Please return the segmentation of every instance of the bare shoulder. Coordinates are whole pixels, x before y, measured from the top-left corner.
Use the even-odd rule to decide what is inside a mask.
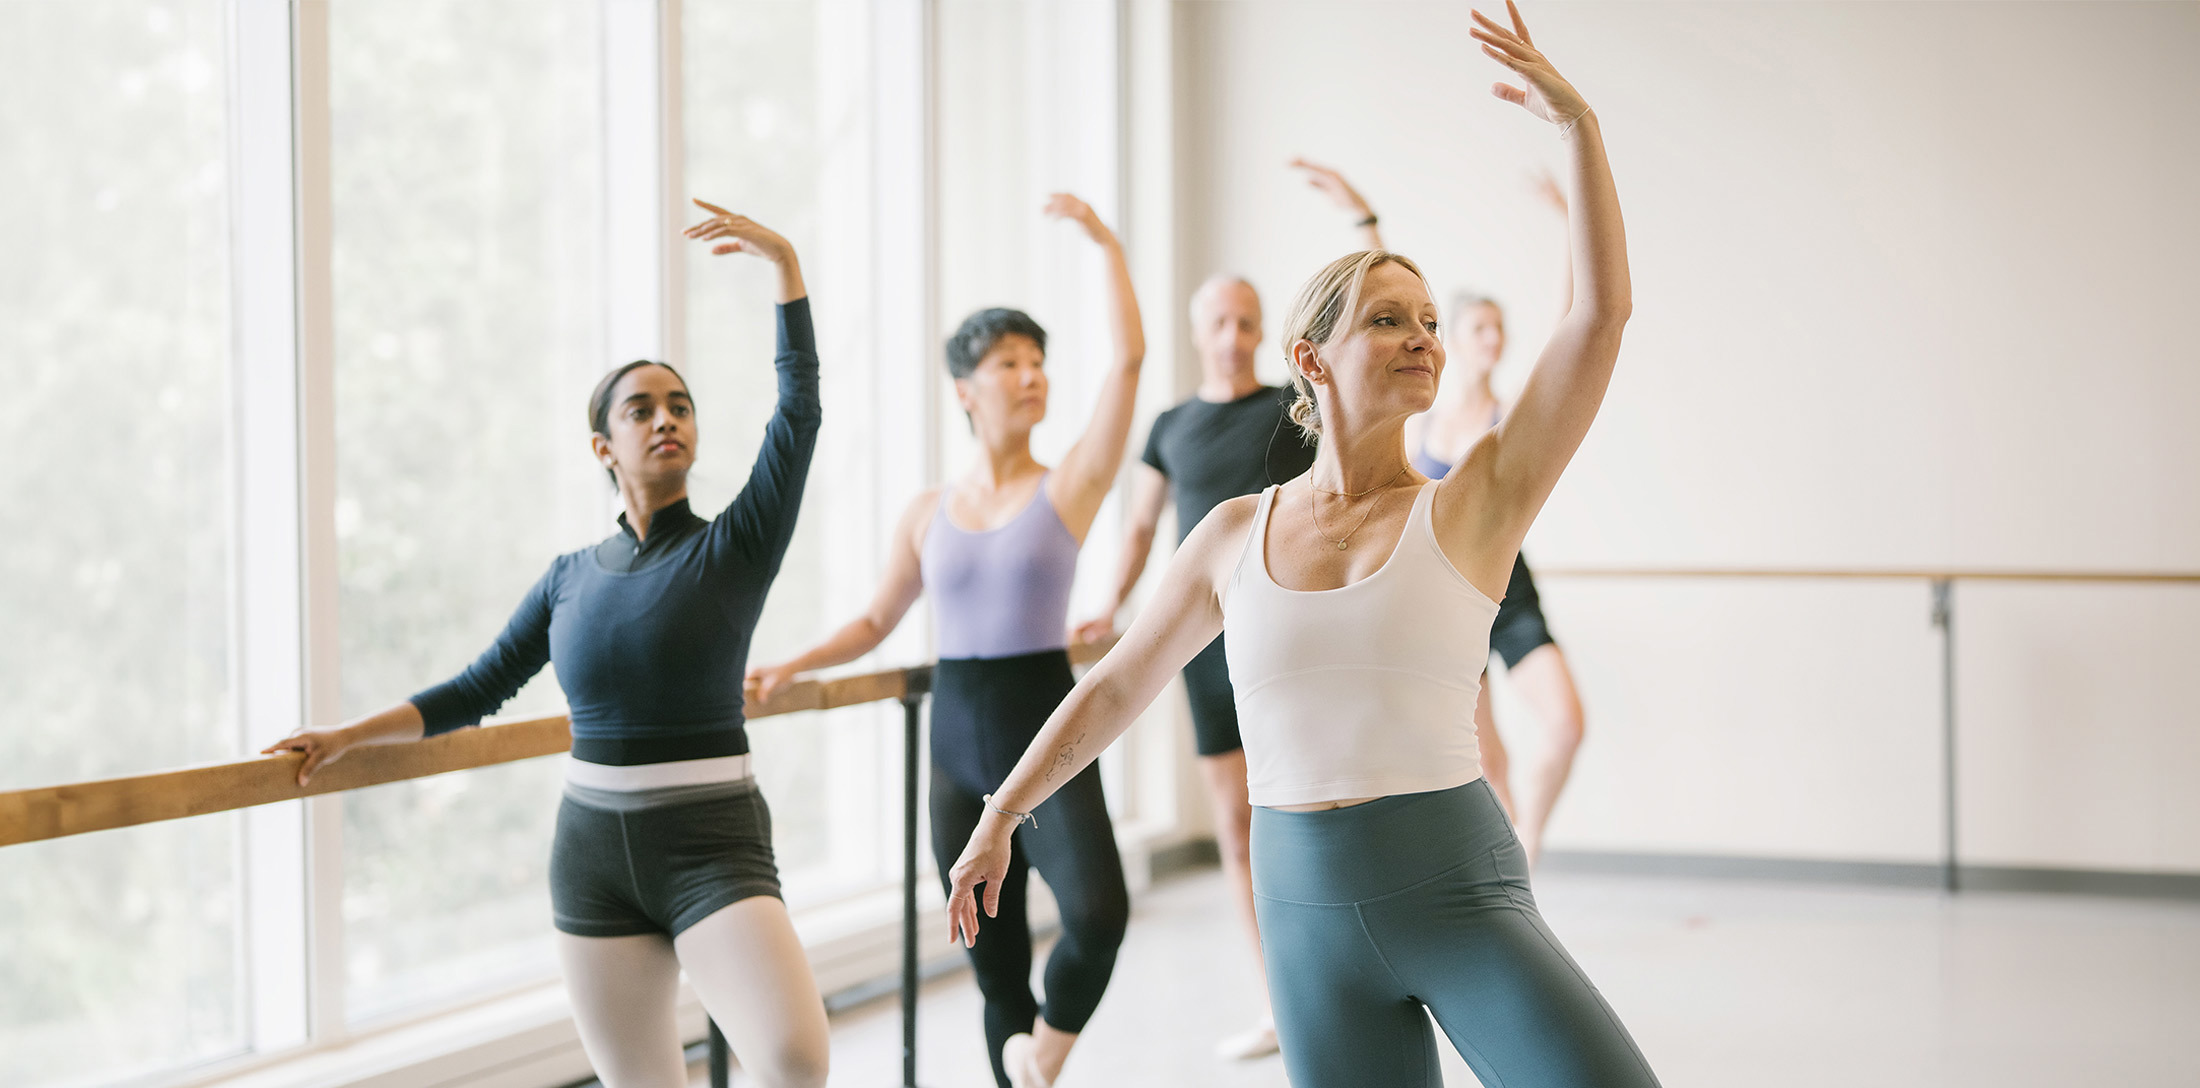
[[[945,489],[936,487],[924,490],[914,497],[902,512],[897,525],[897,535],[913,550],[921,549],[925,531],[938,509]]]
[[[1228,499],[1213,508],[1186,538],[1178,553],[1182,561],[1195,562],[1217,588],[1225,584],[1244,547],[1260,504],[1260,496],[1256,494]]]
[[[1260,502],[1260,493],[1227,499],[1214,507],[1195,529],[1195,533],[1213,531],[1235,533],[1242,542],[1243,532],[1251,523]]]

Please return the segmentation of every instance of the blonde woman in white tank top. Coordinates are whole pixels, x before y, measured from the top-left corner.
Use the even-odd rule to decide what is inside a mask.
[[[1413,262],[1372,250],[1335,260],[1303,288],[1281,338],[1301,397],[1292,417],[1320,440],[1312,471],[1278,488],[1218,505],[1177,551],[1161,587],[1114,650],[1064,700],[998,791],[951,876],[950,913],[955,939],[968,942],[994,907],[1016,824],[1123,732],[1186,662],[1225,629],[1248,761],[1255,896],[1282,1049],[1294,1088],[1439,1085],[1430,1012],[1483,1082],[1517,1088],[1633,1088],[1658,1083],[1616,1016],[1543,924],[1530,893],[1522,850],[1476,765],[1472,712],[1490,624],[1525,532],[1589,429],[1606,391],[1632,305],[1623,228],[1596,114],[1541,53],[1509,3],[1510,27],[1476,13],[1473,37],[1521,82],[1492,92],[1555,127],[1567,154],[1577,292],[1513,411],[1434,483],[1411,468],[1404,440],[1405,419],[1430,408],[1445,360],[1435,300]],[[1376,118],[1411,140],[1412,117]]]

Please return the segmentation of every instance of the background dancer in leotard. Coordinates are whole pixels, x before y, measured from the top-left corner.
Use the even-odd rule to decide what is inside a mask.
[[[1255,353],[1262,338],[1262,312],[1257,291],[1241,277],[1217,276],[1206,281],[1192,296],[1189,317],[1203,376],[1194,396],[1160,414],[1152,425],[1140,467],[1135,470],[1128,515],[1130,523],[1112,603],[1102,615],[1078,628],[1079,641],[1096,642],[1113,634],[1115,617],[1144,572],[1163,508],[1174,492],[1179,544],[1216,504],[1296,477],[1311,467],[1315,451],[1287,421],[1286,408],[1294,396],[1288,388],[1262,386],[1255,375]],[[1239,906],[1258,961],[1259,944],[1248,865],[1251,811],[1246,792],[1246,766],[1222,639],[1217,638],[1183,670],[1201,768],[1211,802],[1224,878]],[[1248,1030],[1221,1040],[1216,1053],[1241,1060],[1271,1054],[1276,1048],[1273,1020],[1267,1011],[1264,984],[1261,1021]]]
[[[1057,193],[1046,213],[1078,223],[1108,258],[1114,359],[1084,433],[1052,472],[1031,456],[1030,432],[1046,415],[1045,331],[1019,310],[988,309],[969,316],[946,345],[956,393],[983,448],[980,458],[954,485],[922,493],[908,506],[895,533],[882,584],[868,612],[794,659],[751,673],[760,700],[802,672],[854,660],[883,642],[926,588],[933,592],[939,659],[932,696],[930,806],[933,841],[942,880],[996,787],[1074,681],[1066,654],[1067,610],[1077,553],[1116,477],[1132,420],[1145,341],[1125,256],[1114,234],[1081,199]],[[1015,836],[998,928],[969,951],[985,1005],[985,1029],[996,1079],[1001,1088],[1043,1088],[1055,1079],[1105,990],[1128,918],[1128,894],[1097,768],[1087,768],[1040,810],[1036,824]],[[1024,907],[1030,868],[1039,870],[1061,907],[1062,934],[1046,965],[1044,1008],[1030,992],[1032,944]]]
[[[1532,899],[1523,852],[1479,770],[1471,722],[1476,672],[1518,545],[1590,426],[1607,389],[1631,305],[1623,229],[1596,116],[1535,47],[1515,10],[1510,30],[1475,12],[1477,41],[1528,85],[1492,90],[1559,128],[1580,213],[1570,229],[1582,287],[1510,417],[1476,443],[1441,482],[1422,480],[1406,455],[1404,421],[1433,404],[1444,359],[1436,304],[1416,266],[1399,255],[1370,250],[1335,260],[1301,290],[1282,337],[1300,393],[1292,418],[1321,436],[1316,466],[1299,480],[1217,506],[1174,556],[1163,584],[1113,651],[1074,688],[1003,784],[951,874],[950,923],[957,940],[978,935],[1011,862],[1010,835],[1021,819],[1123,732],[1181,666],[1226,627],[1255,806],[1252,873],[1286,1069],[1295,1088],[1440,1086],[1429,1012],[1484,1083],[1519,1088],[1646,1088],[1657,1081],[1618,1019],[1543,923]],[[1413,147],[1412,125],[1396,125],[1400,150]]]
[[[401,743],[479,723],[550,662],[569,701],[573,739],[550,864],[557,947],[584,1049],[606,1088],[685,1088],[689,1081],[674,1009],[682,969],[748,1074],[765,1086],[811,1088],[825,1084],[830,1042],[823,1003],[780,894],[768,811],[750,773],[740,678],[755,625],[793,532],[820,420],[818,365],[808,300],[795,251],[782,237],[745,218],[696,201],[715,215],[685,232],[723,254],[746,251],[778,267],[778,404],[748,482],[729,507],[708,521],[690,511],[686,489],[700,434],[688,388],[670,366],[644,361],[618,367],[600,382],[589,404],[592,447],[624,501],[619,532],[596,545],[558,557],[522,602],[495,644],[458,677],[335,729],[301,731],[266,750],[304,752],[300,781],[357,745]]]
[[[1523,556],[1516,558],[1491,636],[1492,650],[1505,665],[1507,678],[1536,716],[1527,743],[1518,745],[1520,758],[1513,760],[1492,712],[1486,675],[1477,701],[1476,716],[1484,773],[1512,817],[1531,864],[1539,857],[1545,829],[1586,731],[1582,704],[1565,656],[1548,629],[1532,573]],[[1491,384],[1491,376],[1504,354],[1505,334],[1502,308],[1490,297],[1464,291],[1453,296],[1446,326],[1447,374],[1433,407],[1407,424],[1407,443],[1418,470],[1436,479],[1503,417],[1504,409]],[[1308,172],[1310,182],[1354,216],[1370,246],[1381,247],[1376,217],[1360,194],[1335,170],[1300,160],[1292,163]],[[1566,221],[1564,190],[1549,175],[1538,176],[1534,191]],[[1560,313],[1571,307],[1571,255],[1566,254]]]

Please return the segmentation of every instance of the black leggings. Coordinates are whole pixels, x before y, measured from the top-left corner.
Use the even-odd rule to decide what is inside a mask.
[[[1128,893],[1096,764],[1074,777],[1035,811],[1036,824],[1020,827],[1013,837],[1010,867],[1001,888],[998,916],[983,919],[975,945],[968,951],[985,1005],[984,1024],[992,1067],[999,1088],[1010,1088],[1000,1051],[1011,1034],[1031,1031],[1038,1016],[1062,1032],[1081,1032],[1094,1012],[1109,981],[1128,920]],[[941,660],[934,675],[930,809],[933,845],[943,886],[983,815],[982,797],[996,789],[1073,683],[1066,654],[1055,651],[1009,658]],[[1027,906],[1027,878],[1034,867],[1046,881],[1060,907],[1061,935],[1045,966],[1043,1007],[1031,992],[1032,944]]]

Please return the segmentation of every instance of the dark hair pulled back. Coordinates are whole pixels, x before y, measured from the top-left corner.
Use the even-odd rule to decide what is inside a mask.
[[[668,364],[644,359],[633,361],[612,369],[599,381],[589,399],[589,422],[592,434],[600,434],[609,437],[609,418],[612,405],[612,396],[620,381],[628,374],[642,367],[655,366],[664,368],[680,381],[683,391],[688,387],[684,377]],[[607,474],[616,486],[616,473],[607,468]]]
[[[1032,339],[1043,353],[1046,347],[1047,334],[1043,328],[1027,314],[1019,310],[996,307],[977,311],[965,319],[946,343],[946,363],[951,376],[958,379],[969,377],[984,357],[1006,335],[1022,335]]]

